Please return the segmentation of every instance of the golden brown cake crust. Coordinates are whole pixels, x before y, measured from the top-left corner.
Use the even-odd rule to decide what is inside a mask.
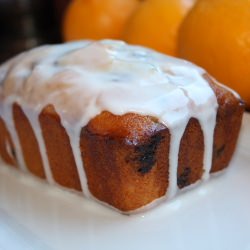
[[[215,93],[219,105],[217,113],[216,125],[214,133],[213,158],[211,172],[215,172],[223,169],[227,167],[233,155],[236,145],[240,129],[245,106],[243,101],[235,96],[235,95],[224,88],[218,85],[214,84],[212,79],[208,77],[205,78],[210,82],[211,86]]]
[[[12,140],[11,139],[8,129],[7,129],[4,121],[1,117],[0,119],[0,155],[3,160],[8,164],[11,166],[17,167],[16,165],[15,152]],[[8,152],[7,148],[6,143],[8,143],[10,148],[11,152]]]
[[[30,172],[35,175],[42,178],[45,178],[44,168],[41,157],[38,144],[32,127],[31,126],[29,121],[19,105],[18,105],[14,103],[13,108],[13,114],[16,131],[17,131],[22,149],[24,160],[27,167]]]
[[[168,184],[168,164],[167,157],[169,149],[169,142],[170,136],[168,130],[162,125],[153,121],[150,117],[131,114],[119,117],[106,112],[93,120],[81,131],[81,148],[85,169],[88,179],[89,188],[92,194],[100,200],[106,202],[123,211],[132,210],[147,204],[151,201],[164,195]],[[133,128],[133,125],[138,129],[137,133]],[[113,130],[118,126],[119,130]],[[101,126],[102,122],[106,125]]]
[[[203,164],[204,142],[202,130],[199,123],[197,119],[191,118],[187,126],[183,136],[181,142],[179,153],[178,165],[177,176],[177,184],[180,189],[194,183],[202,178],[203,170]]]
[[[48,156],[50,166],[54,180],[59,184],[65,187],[81,191],[81,187],[79,178],[69,139],[69,138],[64,128],[61,124],[60,118],[51,104],[43,109],[39,116],[39,120],[41,125],[42,132],[44,139]]]

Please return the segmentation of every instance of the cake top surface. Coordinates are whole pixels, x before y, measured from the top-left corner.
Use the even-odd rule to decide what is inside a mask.
[[[167,56],[139,46],[132,46],[120,41],[107,40],[95,41],[97,42],[88,41],[72,42],[59,45],[43,46],[23,53],[4,63],[0,68],[0,98],[7,102],[15,102],[39,112],[48,104],[52,104],[66,123],[86,125],[90,119],[106,110],[118,115],[122,115],[131,112],[155,116],[168,127],[175,127],[181,120],[200,116],[204,111],[211,112],[217,107],[216,97],[208,83],[203,77],[204,71],[200,68],[186,61]]]

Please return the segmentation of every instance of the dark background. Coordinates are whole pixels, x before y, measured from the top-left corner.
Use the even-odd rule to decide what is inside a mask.
[[[0,63],[14,55],[22,51],[42,44],[51,43],[57,43],[62,41],[61,34],[61,26],[64,10],[70,0],[0,0]]]

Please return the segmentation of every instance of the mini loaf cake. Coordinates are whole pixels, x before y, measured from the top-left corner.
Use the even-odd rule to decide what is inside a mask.
[[[0,67],[0,153],[3,160],[10,165],[44,179],[51,183],[82,192],[85,196],[102,202],[124,212],[137,211],[159,201],[174,197],[180,189],[200,181],[207,180],[211,174],[226,168],[234,151],[239,131],[244,107],[237,94],[218,83],[200,68],[186,61],[166,56],[142,47],[131,46],[119,41],[104,40],[97,42],[87,41],[40,47],[23,53],[8,61]]]

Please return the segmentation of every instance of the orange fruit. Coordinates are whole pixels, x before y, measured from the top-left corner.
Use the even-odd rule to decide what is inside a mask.
[[[250,0],[199,0],[192,10],[189,13],[182,24],[179,32],[178,51],[178,55],[183,58],[190,60],[203,67],[216,78],[223,83],[238,91],[250,108]]]
[[[181,22],[189,10],[192,6],[196,0],[146,0],[141,3],[130,19],[126,28],[124,32],[124,40],[130,43],[142,45],[150,47],[159,51],[171,55],[176,55],[177,32]]]
[[[71,40],[75,40],[85,38],[90,39],[113,38],[120,38],[122,32],[123,32],[125,24],[132,13],[138,4],[139,0],[75,0],[70,3],[67,9],[65,14],[63,26],[63,32],[65,41]]]

